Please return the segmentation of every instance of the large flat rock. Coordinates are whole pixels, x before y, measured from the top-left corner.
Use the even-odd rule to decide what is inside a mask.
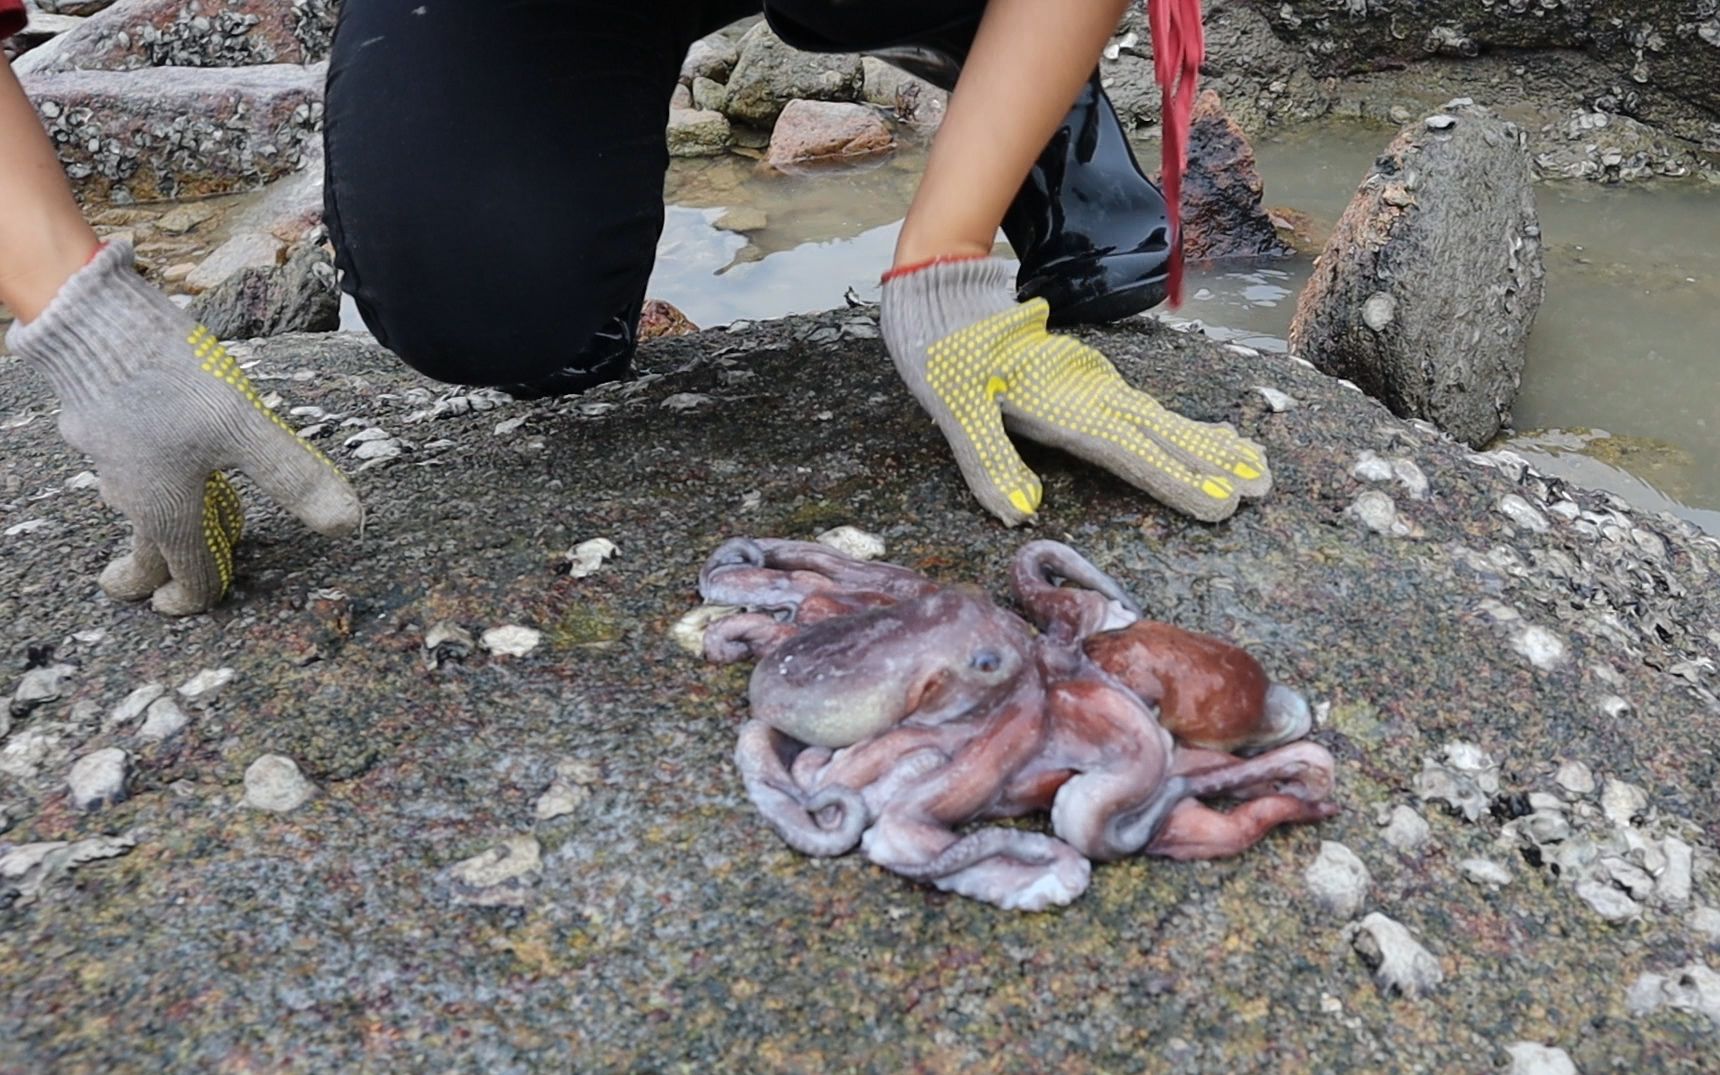
[[[0,750],[1,846],[37,844],[0,891],[0,1071],[654,1070],[1489,1071],[1521,1040],[1565,1048],[1582,1072],[1699,1070],[1714,1057],[1720,1032],[1699,1013],[1626,1006],[1632,983],[1720,961],[1691,909],[1720,903],[1720,715],[1715,706],[1717,544],[1666,516],[1648,517],[1447,441],[1310,369],[1143,322],[1093,337],[1169,405],[1204,419],[1233,419],[1272,453],[1276,490],[1219,527],[1175,519],[1127,487],[1050,451],[1029,452],[1048,488],[1040,533],[1070,541],[1134,588],[1156,615],[1240,641],[1313,700],[1340,766],[1339,819],[1274,835],[1241,859],[1193,866],[1144,860],[1099,866],[1088,894],[1059,914],[1015,915],[915,886],[855,858],[815,861],[790,853],[751,810],[730,760],[747,671],[695,662],[665,632],[693,604],[696,566],[727,535],[805,536],[848,522],[885,536],[893,560],[1002,592],[1005,561],[1024,539],[976,509],[936,432],[899,384],[863,312],[850,312],[653,342],[647,380],[559,403],[502,404],[449,392],[438,419],[426,384],[357,336],[288,336],[240,350],[264,392],[279,392],[354,471],[342,439],[374,426],[412,448],[355,474],[371,510],[361,539],[311,537],[273,509],[255,511],[233,599],[211,616],[176,622],[99,597],[93,578],[124,537],[53,432],[52,403],[38,380],[0,358],[0,688],[10,692],[32,658],[59,664]],[[1647,789],[1619,823],[1695,847],[1693,895],[1610,925],[1562,878],[1498,842],[1523,793],[1552,793],[1565,760]],[[1402,922],[1438,963],[1410,960],[1432,991],[1414,1000],[1380,991],[1341,921],[1315,903],[1302,878],[1325,840],[1344,843],[1372,876],[1358,912]],[[1455,739],[1497,759],[1498,807],[1468,820],[1418,800],[1413,781]],[[128,751],[126,799],[88,812],[73,809],[64,781],[74,759],[114,745]],[[163,683],[189,723],[158,743],[135,737],[136,715],[102,730],[112,709],[147,681]],[[244,805],[247,769],[266,753],[290,757],[309,785],[284,813]],[[423,650],[427,630],[448,620],[474,635],[510,623],[542,632],[526,657],[503,657],[440,635],[440,667]],[[1425,849],[1398,852],[1375,813],[1413,807],[1432,829]],[[583,579],[558,570],[570,546],[596,536],[615,541],[619,555]],[[1575,830],[1612,833],[1594,792],[1568,808]],[[234,678],[193,698],[171,693],[201,670],[225,668]],[[1474,857],[1506,867],[1503,889],[1465,877]],[[1299,401],[1275,411],[1257,385]],[[1404,937],[1370,918],[1372,937]]]

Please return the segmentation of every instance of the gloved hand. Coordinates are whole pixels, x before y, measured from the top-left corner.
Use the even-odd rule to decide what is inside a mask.
[[[99,584],[111,596],[132,601],[152,596],[156,610],[174,616],[206,611],[224,596],[233,578],[233,550],[244,528],[239,496],[221,470],[237,467],[313,529],[332,536],[352,532],[363,514],[357,495],[333,464],[272,412],[215,338],[134,272],[131,246],[117,241],[106,246],[66,283],[38,319],[8,331],[7,346],[47,377],[61,401],[60,430],[68,443],[90,456],[98,470],[102,498],[134,523],[134,548],[104,569]]]
[[[1173,508],[1204,521],[1218,521],[1234,513],[1240,497],[1264,495],[1272,482],[1262,449],[1229,426],[1196,422],[1166,410],[1148,394],[1132,388],[1101,353],[1071,338],[1047,334],[1045,300],[1016,303],[1013,264],[993,257],[937,262],[886,278],[882,291],[881,332],[898,371],[921,405],[933,416],[954,451],[966,482],[983,505],[1010,526],[1034,515],[1043,495],[1040,481],[1019,457],[1005,431],[1006,426],[1036,441],[1058,447],[1109,470]]]

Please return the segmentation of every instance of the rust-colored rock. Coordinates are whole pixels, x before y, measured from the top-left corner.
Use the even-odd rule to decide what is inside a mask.
[[[326,58],[334,21],[334,0],[119,0],[70,31],[25,55],[16,65],[19,74],[40,74],[78,70],[128,70],[151,66],[228,67],[278,63],[307,64]]]
[[[81,71],[27,76],[22,80],[80,196],[119,203],[187,198],[254,189],[298,166],[321,128],[323,71],[321,66],[271,65],[229,69],[154,68],[123,72]]]
[[[1217,94],[1209,90],[1199,94],[1194,111],[1182,192],[1182,240],[1184,257],[1193,260],[1245,257],[1285,257],[1293,252],[1281,237],[1262,204],[1263,184],[1258,172],[1252,148],[1240,127],[1227,115]]]
[[[659,299],[647,299],[643,305],[638,328],[637,338],[641,341],[662,337],[688,335],[699,331],[699,327],[691,322],[681,311],[669,302]]]
[[[793,100],[784,108],[772,132],[767,159],[771,166],[783,170],[863,160],[889,152],[895,148],[895,139],[887,124],[875,111],[863,105],[841,102]]]

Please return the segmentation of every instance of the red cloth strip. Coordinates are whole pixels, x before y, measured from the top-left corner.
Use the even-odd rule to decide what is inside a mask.
[[[1180,192],[1200,66],[1204,58],[1204,34],[1199,0],[1145,0],[1154,55],[1156,80],[1161,90],[1162,162],[1162,184],[1169,218],[1172,256],[1169,278],[1169,303],[1178,308],[1182,300],[1182,268],[1180,222]]]
[[[23,0],[0,0],[0,41],[21,30],[26,26],[28,17]]]
[[[910,274],[937,264],[983,259],[986,255],[947,255],[934,257],[917,262],[892,268],[882,275],[880,282],[887,282],[892,279]]]

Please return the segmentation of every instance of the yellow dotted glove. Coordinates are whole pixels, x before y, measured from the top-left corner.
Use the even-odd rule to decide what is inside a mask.
[[[1041,298],[1018,304],[1014,299],[1014,271],[1010,262],[987,258],[933,264],[885,281],[881,330],[899,373],[949,441],[967,483],[984,506],[1012,526],[1034,515],[1043,496],[1040,481],[1017,454],[1005,427],[1099,465],[1179,511],[1208,522],[1229,517],[1243,496],[1263,496],[1272,480],[1263,450],[1227,425],[1195,422],[1167,410],[1149,395],[1130,386],[1101,353],[1071,338],[1051,335],[1045,327],[1049,308]]]
[[[267,493],[320,533],[339,535],[355,529],[361,517],[360,500],[335,466],[273,413],[219,342],[135,273],[129,245],[114,242],[69,280],[40,317],[7,333],[9,348],[47,375],[61,401],[61,435],[96,463],[103,499],[134,523],[133,550],[110,564],[99,581],[109,595],[129,601],[152,597],[156,610],[177,616],[207,610],[226,594],[234,578],[234,549],[243,534],[244,517],[239,495],[223,470],[241,469]]]

